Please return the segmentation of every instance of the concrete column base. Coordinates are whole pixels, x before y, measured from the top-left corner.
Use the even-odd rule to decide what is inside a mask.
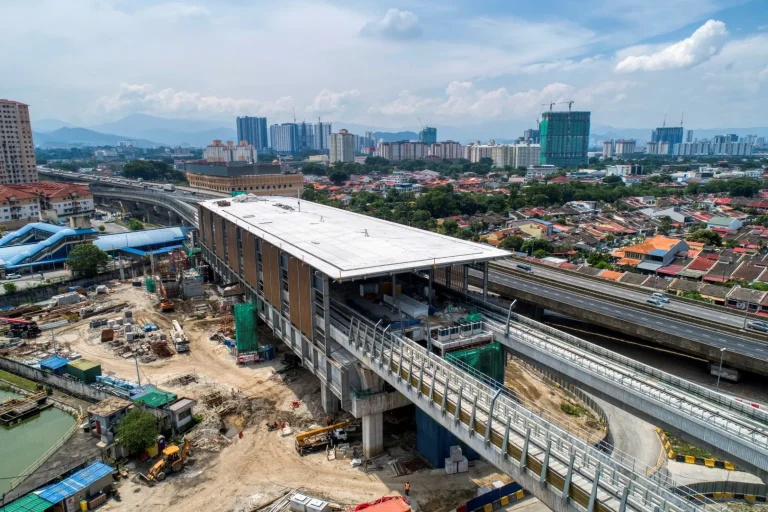
[[[383,413],[377,413],[362,417],[363,456],[367,458],[371,458],[377,455],[383,451]]]
[[[336,397],[331,389],[325,383],[321,382],[321,402],[324,412],[328,414],[337,414],[340,410],[340,399]]]

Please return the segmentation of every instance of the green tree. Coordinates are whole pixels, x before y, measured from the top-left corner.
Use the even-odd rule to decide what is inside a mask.
[[[550,256],[551,253],[543,249],[538,249],[533,252],[532,256],[535,258],[541,259]]]
[[[4,292],[7,295],[12,295],[16,293],[17,293],[17,287],[15,283],[11,282],[8,282],[3,284]]]
[[[738,241],[737,241],[733,239],[729,239],[731,240],[727,240],[722,244],[727,248],[732,249],[738,246]]]
[[[82,244],[76,246],[70,253],[67,260],[68,267],[74,272],[89,277],[95,276],[99,271],[105,267],[109,259],[108,254],[92,244]]]
[[[768,215],[758,215],[754,220],[754,224],[762,226],[768,226]]]
[[[159,433],[155,417],[145,410],[139,407],[134,407],[123,419],[117,427],[116,432],[116,441],[118,445],[125,448],[132,454],[139,454],[156,442]]]
[[[660,234],[667,235],[671,231],[672,227],[672,219],[668,216],[664,216],[660,218],[660,224],[657,229]]]
[[[123,176],[133,179],[141,178],[150,181],[158,181],[183,182],[187,180],[184,172],[177,170],[167,163],[159,160],[131,160],[124,165],[123,170]]]
[[[721,235],[712,230],[705,229],[701,229],[695,231],[688,236],[686,240],[694,242],[704,243],[704,244],[713,246],[717,246],[721,245],[722,241]]]
[[[322,176],[326,175],[327,170],[325,165],[318,163],[312,162],[304,165],[301,170],[303,174],[308,175],[318,175]]]
[[[605,261],[600,261],[593,267],[600,269],[607,269],[609,270],[613,268],[613,267],[609,262]]]
[[[344,170],[339,169],[334,166],[334,169],[329,172],[328,177],[334,184],[339,185],[343,184],[348,179],[348,175]]]
[[[451,236],[457,236],[460,230],[458,223],[452,219],[448,219],[443,222],[441,226],[440,226],[442,233]]]
[[[137,219],[133,218],[135,219],[131,219],[128,225],[129,229],[133,231],[142,230],[144,229],[144,225]]]
[[[98,230],[103,233],[106,229],[104,225],[103,224],[98,226]]]
[[[501,241],[500,247],[503,249],[518,251],[522,248],[524,241],[523,237],[517,236],[508,236]]]

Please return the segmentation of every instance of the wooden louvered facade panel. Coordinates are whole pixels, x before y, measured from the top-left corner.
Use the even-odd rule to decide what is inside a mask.
[[[243,273],[246,281],[254,290],[258,290],[258,274],[256,254],[256,240],[255,236],[246,230],[242,230],[241,232],[243,259]]]
[[[264,292],[264,296],[271,305],[276,308],[280,308],[280,276],[279,253],[278,248],[273,246],[267,242],[262,241],[263,276]]]
[[[223,218],[216,214],[213,214],[214,231],[215,243],[215,250],[216,254],[222,261],[226,261],[225,256],[224,231]]]
[[[225,220],[227,232],[227,250],[229,267],[233,269],[238,274],[240,271],[237,237],[237,225],[231,221]]]

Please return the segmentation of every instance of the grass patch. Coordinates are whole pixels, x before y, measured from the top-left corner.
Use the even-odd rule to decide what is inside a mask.
[[[665,433],[670,443],[670,448],[675,454],[706,458],[717,458],[712,454],[705,450],[695,446],[665,431]]]
[[[3,370],[0,370],[0,380],[10,383],[22,388],[26,389],[30,391],[37,391],[37,384],[34,382]]]

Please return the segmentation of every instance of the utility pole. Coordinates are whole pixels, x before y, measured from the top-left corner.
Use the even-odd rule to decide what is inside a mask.
[[[727,349],[724,347],[720,349],[720,358],[719,367],[716,386],[716,391],[719,391],[719,386],[722,372],[723,358],[724,353]]]
[[[135,364],[136,368],[137,380],[139,387],[141,386],[141,382],[139,366],[137,353],[135,351],[134,353]]]

